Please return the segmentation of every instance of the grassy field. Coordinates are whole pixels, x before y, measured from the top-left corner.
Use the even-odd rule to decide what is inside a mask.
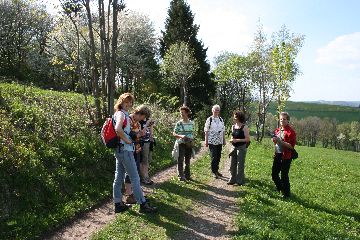
[[[298,147],[300,158],[293,162],[290,174],[292,186],[292,198],[285,200],[277,193],[271,180],[272,148],[270,144],[258,145],[254,143],[249,150],[246,169],[247,177],[247,186],[234,188],[239,192],[238,202],[240,209],[236,217],[236,222],[238,229],[234,234],[234,239],[360,239],[360,208],[358,200],[360,196],[359,181],[360,154],[357,153],[316,148]],[[200,203],[205,197],[210,174],[208,163],[209,159],[206,155],[193,166],[196,177],[197,183],[185,184],[173,179],[160,186],[152,200],[160,209],[158,215],[141,215],[137,213],[137,207],[126,213],[118,215],[115,222],[109,225],[94,236],[93,239],[170,239],[190,223],[185,222],[187,212],[193,211],[194,203]]]
[[[33,239],[38,238],[48,231],[62,225],[78,214],[90,208],[111,195],[114,166],[113,152],[102,145],[98,131],[88,123],[84,106],[84,97],[78,94],[50,91],[14,84],[6,84],[0,83],[0,239]],[[359,173],[360,153],[339,151],[327,149],[298,147],[300,158],[294,162],[291,173],[293,196],[289,201],[284,201],[274,191],[270,176],[272,147],[259,146],[254,143],[250,147],[247,164],[249,184],[243,188],[239,202],[241,210],[237,218],[239,229],[235,238],[255,239],[359,239]],[[185,219],[195,202],[201,202],[206,196],[206,183],[210,180],[209,161],[208,157],[204,157],[192,168],[198,182],[190,184],[181,183],[173,179],[163,184],[155,193],[152,200],[160,209],[159,215],[145,216],[137,214],[136,207],[127,213],[118,216],[116,222],[96,235],[94,239],[121,239],[134,236],[145,239],[167,239],[173,236],[187,224]],[[171,134],[173,120],[166,112],[156,109],[153,115],[159,122],[156,131],[159,143],[155,149],[151,172],[156,172],[172,164],[170,154],[173,142]],[[342,115],[344,107],[340,107],[338,115]]]
[[[269,145],[252,145],[249,151],[247,162],[248,184],[245,192],[239,200],[240,211],[237,217],[237,222],[239,229],[234,239],[360,239],[360,233],[360,187],[359,183],[360,179],[360,154],[358,153],[319,148],[297,147],[300,157],[293,162],[290,171],[290,179],[292,191],[292,198],[285,200],[274,190],[274,186],[271,180],[271,171],[272,159],[269,157],[273,151],[270,142]]]
[[[289,112],[290,115],[299,119],[305,118],[311,116],[316,116],[322,118],[328,117],[329,118],[336,118],[339,122],[343,122],[360,121],[360,108],[341,106],[322,104],[307,103],[299,102],[294,102],[288,101],[286,104],[285,111]],[[272,114],[276,114],[276,107],[274,103],[270,105],[269,109]]]

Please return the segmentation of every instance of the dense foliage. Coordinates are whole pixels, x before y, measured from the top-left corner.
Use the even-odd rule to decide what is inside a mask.
[[[0,90],[0,201],[0,228],[1,236],[5,239],[27,239],[37,237],[72,218],[78,213],[90,208],[103,199],[110,197],[112,190],[114,163],[112,151],[105,148],[101,141],[98,130],[91,125],[86,110],[84,97],[78,94],[70,93],[62,93],[14,84],[0,83]],[[152,173],[171,165],[173,161],[170,155],[174,140],[172,136],[173,124],[178,118],[177,114],[172,114],[161,109],[155,104],[150,106],[152,110],[152,118],[156,121],[155,134],[157,141],[150,169]]]

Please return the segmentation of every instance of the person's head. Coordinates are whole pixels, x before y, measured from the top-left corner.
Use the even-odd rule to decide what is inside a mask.
[[[218,105],[214,105],[212,108],[212,112],[213,116],[219,116],[220,112],[220,106]]]
[[[289,124],[290,118],[289,114],[286,112],[281,112],[280,115],[280,120],[279,118],[280,124],[280,125],[284,127],[285,126]]]
[[[243,112],[239,111],[235,111],[233,115],[234,121],[241,123],[245,123],[246,119],[245,114]]]
[[[190,112],[191,112],[189,107],[185,106],[181,106],[179,110],[182,118],[184,119],[185,118],[189,118]]]
[[[137,107],[136,107],[133,113],[136,121],[141,121],[145,119],[146,117],[147,119],[149,115],[150,117],[150,109],[145,105],[141,105]]]
[[[124,109],[122,110],[128,111],[132,106],[134,102],[134,96],[130,93],[124,93],[120,95],[114,107],[114,110],[115,112]]]

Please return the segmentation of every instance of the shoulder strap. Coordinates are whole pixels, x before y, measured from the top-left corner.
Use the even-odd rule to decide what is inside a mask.
[[[209,127],[209,131],[211,126],[212,120],[212,115],[210,118]]]
[[[220,121],[223,122],[223,119],[219,116]]]
[[[246,124],[243,124],[240,129],[240,130],[244,130],[243,129],[245,125]]]

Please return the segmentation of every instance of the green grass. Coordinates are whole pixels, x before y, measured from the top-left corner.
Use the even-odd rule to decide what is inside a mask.
[[[360,239],[360,232],[359,179],[359,153],[317,148],[297,147],[300,157],[293,162],[290,173],[292,188],[292,198],[285,200],[276,191],[271,179],[272,154],[273,150],[272,146],[269,142],[262,145],[253,143],[249,149],[246,162],[247,185],[241,188],[238,199],[239,211],[236,215],[236,225],[238,229],[234,234],[233,239]],[[205,156],[197,162],[192,167],[197,182],[188,184],[180,182],[174,178],[160,186],[152,197],[152,202],[159,207],[159,213],[154,215],[142,215],[137,213],[138,206],[126,213],[117,215],[116,220],[94,235],[92,239],[171,239],[191,223],[187,221],[188,211],[195,211],[196,204],[205,204],[206,193],[212,187],[207,184],[210,180],[209,157]]]
[[[237,224],[239,229],[236,234],[235,239],[360,239],[360,206],[359,202],[360,194],[359,182],[360,178],[360,154],[356,153],[319,148],[297,147],[300,157],[292,163],[290,174],[292,197],[285,201],[276,191],[271,179],[272,153],[272,147],[253,144],[248,152],[247,167],[246,171],[249,183],[246,187],[246,192],[239,201],[240,211],[237,217]]]
[[[122,214],[118,214],[115,221],[107,226],[92,237],[94,239],[168,239],[173,237],[185,228],[189,224],[188,220],[188,212],[194,211],[195,203],[201,203],[206,196],[206,191],[210,186],[206,184],[211,179],[210,168],[210,160],[208,154],[198,160],[191,168],[192,176],[196,181],[188,183],[181,182],[175,177],[164,183],[151,195],[151,203],[158,207],[158,213],[145,215],[137,213],[139,206],[133,206],[130,211]]]
[[[294,117],[298,119],[302,119],[311,116],[316,116],[322,118],[327,117],[331,119],[334,118],[341,122],[345,122],[360,121],[360,108],[323,104],[296,102],[288,101],[284,110],[289,112],[290,116]],[[272,114],[276,114],[276,108],[275,103],[271,103],[269,109]]]
[[[49,231],[64,224],[77,215],[89,209],[103,200],[111,197],[113,176],[115,165],[113,150],[106,148],[101,141],[99,131],[90,124],[86,110],[84,97],[80,94],[43,90],[35,87],[6,83],[0,83],[0,228],[0,239],[32,239],[39,238]],[[156,129],[156,136],[159,141],[154,150],[151,168],[152,174],[174,163],[170,157],[173,141],[170,127],[162,125],[163,120],[158,122]],[[158,108],[153,115],[157,119],[167,116]],[[165,118],[170,122],[173,118]]]

